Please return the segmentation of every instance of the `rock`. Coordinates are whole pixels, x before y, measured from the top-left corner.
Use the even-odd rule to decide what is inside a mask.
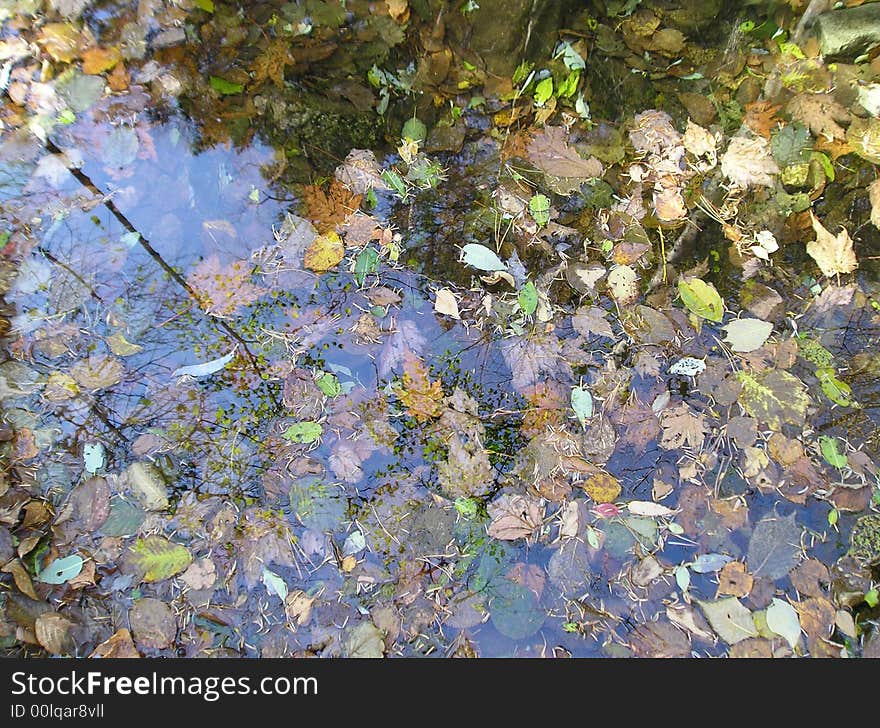
[[[823,56],[856,56],[861,55],[880,42],[880,3],[869,3],[858,7],[842,9],[823,14],[817,18],[814,28],[818,38],[820,51]]]

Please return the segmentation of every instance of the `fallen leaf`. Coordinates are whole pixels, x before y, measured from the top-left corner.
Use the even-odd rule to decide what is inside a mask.
[[[89,657],[94,658],[105,658],[109,659],[118,658],[141,658],[135,646],[129,629],[125,628],[121,628],[114,633],[111,637],[97,645]]]
[[[428,369],[418,357],[412,354],[407,354],[404,359],[404,371],[402,387],[398,391],[398,397],[409,413],[419,422],[423,422],[439,416],[442,412],[443,389],[441,380],[431,381],[428,373]]]
[[[767,625],[771,631],[783,637],[794,650],[800,640],[800,623],[798,612],[786,601],[775,598],[767,609],[766,616]]]
[[[753,621],[751,612],[739,602],[735,596],[715,601],[696,600],[713,629],[727,644],[732,645],[749,638],[758,636],[758,632]]]
[[[824,137],[829,140],[844,140],[846,136],[846,130],[837,122],[848,123],[853,116],[829,93],[802,93],[793,97],[786,105],[786,111],[792,118],[808,127],[815,137]]]
[[[372,151],[363,149],[352,149],[342,164],[336,167],[335,177],[357,195],[363,195],[372,190],[386,190],[390,189],[382,177],[382,171]]]
[[[82,70],[84,74],[95,75],[101,74],[111,69],[122,60],[122,53],[118,48],[114,47],[105,48],[97,47],[93,47],[83,52],[81,57],[82,61]]]
[[[487,511],[491,521],[487,529],[490,536],[503,540],[515,540],[521,538],[527,538],[542,524],[543,509],[540,502],[536,499],[520,495],[505,495],[501,496],[487,506]]]
[[[731,561],[722,568],[718,576],[718,595],[728,595],[736,597],[743,597],[748,596],[752,589],[754,579],[748,572],[745,564],[737,561]]]
[[[832,235],[811,212],[811,221],[817,240],[806,243],[807,252],[816,262],[824,275],[830,277],[840,273],[847,274],[856,269],[859,265],[854,252],[853,242],[846,228],[842,227],[837,235]]]
[[[192,555],[183,545],[174,543],[160,536],[149,536],[138,540],[129,548],[123,560],[129,571],[137,573],[143,581],[154,582],[166,579],[186,570],[192,561]]]
[[[821,562],[814,558],[810,558],[798,565],[789,575],[792,584],[799,593],[808,597],[825,597],[826,593],[821,584],[830,585],[831,578],[828,568]]]
[[[683,302],[690,312],[696,315],[711,321],[718,322],[722,320],[724,312],[724,305],[723,300],[714,285],[694,277],[683,276],[678,282],[678,289]]]
[[[124,371],[123,365],[115,357],[98,354],[92,354],[86,359],[82,359],[74,363],[70,369],[70,374],[79,385],[87,390],[96,391],[110,387],[120,382]]]
[[[682,403],[673,408],[664,410],[661,414],[660,421],[663,431],[660,441],[660,446],[665,449],[672,450],[685,446],[700,451],[706,432],[705,414],[693,412],[687,404]]]
[[[742,318],[733,320],[722,328],[726,333],[724,340],[729,343],[732,350],[736,352],[751,352],[763,346],[773,329],[773,323],[751,318]]]
[[[351,484],[359,482],[364,476],[362,465],[372,454],[375,448],[364,436],[353,439],[347,439],[339,440],[334,446],[328,459],[330,467],[336,477],[345,482]]]
[[[188,568],[181,574],[179,578],[192,589],[197,590],[207,589],[213,586],[216,580],[216,567],[213,561],[209,558],[201,558],[192,562]]]
[[[594,475],[578,485],[585,490],[592,500],[597,503],[611,503],[620,495],[621,487],[617,479],[611,474],[602,472]]]
[[[806,391],[806,385],[789,372],[774,369],[754,375],[742,371],[738,372],[736,377],[742,385],[742,391],[737,399],[748,414],[775,430],[781,429],[783,421],[799,426],[804,423],[807,407],[811,401]]]
[[[176,369],[172,372],[172,378],[183,376],[188,376],[197,378],[207,376],[222,370],[231,362],[235,354],[235,349],[227,354],[218,358],[199,364],[183,366]]]
[[[345,247],[339,234],[334,231],[330,231],[317,236],[312,242],[305,252],[303,263],[304,267],[315,272],[324,272],[334,269],[343,259],[345,255]]]
[[[352,191],[337,179],[333,179],[326,194],[318,185],[306,185],[303,189],[302,198],[308,212],[308,216],[315,225],[319,233],[329,233],[334,231],[338,225],[343,225],[347,219],[357,211],[361,204],[362,196]]]
[[[207,313],[220,317],[230,317],[240,308],[251,304],[267,293],[267,290],[250,282],[253,265],[249,260],[236,260],[222,267],[218,255],[210,255],[198,264],[187,277],[187,281],[195,293],[201,308]]]
[[[613,339],[614,335],[610,324],[606,319],[607,311],[598,306],[580,306],[572,316],[572,325],[577,332],[583,336],[588,337],[593,334],[611,339]]]
[[[665,620],[643,623],[637,626],[630,636],[630,645],[637,657],[658,659],[665,658],[683,658],[691,656],[690,641],[684,633]]]
[[[460,319],[460,315],[458,307],[458,303],[454,294],[449,288],[441,288],[436,291],[434,307],[435,311],[441,314],[450,316],[456,319]]]
[[[735,137],[730,143],[727,150],[721,159],[721,171],[736,186],[747,189],[754,186],[762,186],[771,187],[775,184],[773,177],[779,174],[779,168],[772,156],[768,141],[762,137],[749,138],[745,137]]]
[[[785,517],[776,515],[765,517],[756,524],[750,540],[746,560],[750,573],[756,577],[761,577],[775,581],[787,575],[795,566],[801,553],[801,529],[796,523],[795,513]]]
[[[536,134],[528,147],[528,160],[546,174],[556,177],[565,178],[576,178],[585,180],[600,177],[603,173],[602,163],[594,157],[584,159],[578,153],[568,142],[568,135],[563,126],[546,126]]]
[[[870,218],[871,222],[876,228],[880,228],[880,179],[875,179],[868,187],[868,195],[871,208]]]
[[[47,612],[38,616],[35,622],[34,630],[38,643],[52,655],[63,655],[72,653],[76,647],[71,633],[74,623],[64,616],[56,612]]]
[[[382,658],[385,650],[384,637],[381,631],[370,621],[364,621],[346,629],[343,641],[344,654],[349,658]]]
[[[626,305],[632,303],[637,299],[639,294],[638,285],[638,276],[635,270],[629,265],[618,265],[611,270],[607,278],[607,283],[615,300],[621,305]]]
[[[503,271],[507,269],[506,265],[493,250],[480,244],[472,243],[462,246],[461,253],[461,261],[482,271]]]
[[[137,643],[146,648],[161,650],[171,646],[176,636],[177,629],[175,616],[168,605],[159,599],[151,598],[143,598],[136,601],[129,611],[129,620],[133,636]]]
[[[827,652],[823,642],[831,633],[834,627],[836,612],[829,600],[824,597],[813,597],[794,604],[799,616],[801,627],[806,634],[810,652],[821,656]]]
[[[149,462],[133,462],[125,471],[126,480],[132,493],[147,511],[163,511],[168,507],[169,501],[166,485],[158,468]]]
[[[743,118],[743,123],[749,127],[753,132],[768,139],[770,138],[771,132],[778,124],[782,123],[780,119],[776,117],[776,112],[781,109],[781,105],[774,105],[769,101],[761,99],[745,105],[745,114]]]

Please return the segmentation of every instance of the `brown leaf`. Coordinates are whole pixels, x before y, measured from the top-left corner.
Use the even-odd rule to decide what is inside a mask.
[[[620,445],[632,445],[637,457],[641,456],[647,449],[648,445],[660,435],[661,429],[657,418],[651,407],[634,397],[624,406],[612,413],[612,418],[615,424],[623,427],[623,433],[619,441]]]
[[[38,600],[39,598],[34,589],[32,581],[28,573],[18,559],[13,559],[4,565],[0,571],[12,574],[14,582],[19,591],[34,600]]]
[[[189,566],[178,578],[194,590],[200,590],[210,588],[215,584],[216,578],[216,567],[213,561],[209,558],[203,558],[193,561]]]
[[[234,261],[222,267],[218,256],[212,255],[199,263],[187,278],[187,282],[195,290],[201,308],[208,313],[220,317],[230,317],[241,307],[251,304],[266,293],[267,289],[257,286],[250,282],[252,267],[250,261],[244,260]]]
[[[488,535],[503,540],[513,540],[530,537],[534,530],[542,524],[543,510],[539,500],[525,496],[504,494],[487,506],[488,516],[493,520],[488,527]]]
[[[97,646],[90,655],[91,658],[141,658],[134,644],[130,631],[126,628],[121,628],[115,632],[112,636]]]
[[[657,185],[653,192],[653,204],[656,215],[659,220],[669,222],[681,220],[687,217],[688,210],[683,197],[681,193],[677,187],[666,185]]]
[[[684,446],[699,450],[702,445],[706,431],[705,417],[703,413],[697,413],[691,410],[684,402],[675,407],[662,412],[660,418],[663,431],[660,441],[660,446],[665,449],[670,450]]]
[[[158,599],[152,598],[143,598],[136,601],[128,613],[132,632],[137,643],[143,647],[155,649],[164,649],[170,646],[174,641],[177,631],[176,619],[174,614],[166,603]]]
[[[333,179],[326,194],[321,187],[314,185],[304,186],[302,198],[308,211],[308,216],[315,225],[319,233],[327,233],[335,230],[336,226],[344,224],[348,217],[356,212],[361,204],[362,196],[353,192],[337,179]]]
[[[453,432],[447,442],[447,458],[437,464],[438,481],[444,492],[453,497],[462,496],[468,497],[484,495],[490,491],[494,478],[494,471],[490,463],[487,452],[474,441],[465,443],[457,432]]]
[[[532,591],[539,600],[542,595],[546,579],[545,572],[541,567],[535,564],[529,564],[522,562],[518,562],[511,567],[505,575],[507,579],[523,587]]]
[[[87,359],[83,359],[74,363],[70,370],[71,375],[79,385],[86,389],[95,391],[109,387],[121,381],[124,369],[122,364],[115,357],[96,354],[91,354]]]
[[[746,597],[751,591],[753,583],[753,577],[748,573],[746,565],[741,562],[734,561],[726,564],[719,573],[718,578],[718,586],[717,595],[729,595],[737,597]]]
[[[798,565],[789,575],[792,584],[799,593],[808,597],[824,598],[826,593],[820,584],[830,584],[830,574],[828,568],[821,562],[811,557]]]
[[[582,335],[587,337],[594,334],[611,339],[613,339],[614,335],[610,323],[606,320],[607,312],[599,306],[582,306],[577,309],[572,317],[572,325],[577,332]]]
[[[376,448],[367,437],[360,437],[353,439],[341,439],[334,446],[329,457],[329,465],[335,476],[344,482],[352,484],[360,481],[364,475],[362,465],[372,454]]]
[[[800,618],[801,627],[806,634],[809,648],[811,653],[816,652],[824,653],[822,642],[833,631],[836,612],[831,603],[824,597],[813,597],[794,604]]]
[[[690,657],[690,640],[684,633],[665,620],[640,624],[632,633],[630,645],[637,656],[644,658],[679,658]]]
[[[848,123],[851,119],[851,114],[828,93],[801,93],[791,99],[786,106],[786,111],[793,119],[807,126],[815,137],[841,141],[846,138],[846,131],[838,122]]]
[[[812,226],[817,237],[815,241],[808,242],[806,248],[807,252],[816,262],[824,275],[830,277],[841,273],[846,274],[851,272],[859,266],[854,252],[853,243],[846,228],[842,227],[836,235],[832,235],[811,212]]]
[[[594,157],[583,159],[574,148],[568,144],[568,136],[566,130],[560,126],[546,126],[536,134],[528,147],[528,160],[546,174],[564,178],[579,178],[588,179],[600,177],[603,173],[602,163]]]
[[[357,149],[351,149],[344,162],[335,169],[335,177],[355,193],[359,195],[366,194],[370,189],[387,190],[390,188],[382,178],[382,172],[373,152],[369,150]]]
[[[71,633],[74,623],[62,615],[56,612],[46,612],[37,617],[34,629],[37,641],[50,653],[54,655],[60,655],[69,654],[75,650],[75,645]]]
[[[284,87],[284,67],[295,64],[290,52],[290,43],[286,37],[278,37],[269,41],[262,52],[255,58],[250,67],[253,74],[254,83],[261,84],[270,78],[278,88]]]
[[[752,131],[761,136],[769,139],[772,131],[782,121],[776,117],[776,113],[782,107],[779,105],[774,105],[770,102],[766,100],[758,100],[745,105],[745,114],[743,121]]]
[[[97,530],[108,518],[110,511],[110,489],[104,477],[92,477],[75,487],[70,497],[70,502],[73,508],[74,516],[79,521],[81,529],[86,533],[91,533]]]
[[[868,196],[871,207],[870,221],[876,228],[880,228],[880,179],[875,179],[868,187]]]

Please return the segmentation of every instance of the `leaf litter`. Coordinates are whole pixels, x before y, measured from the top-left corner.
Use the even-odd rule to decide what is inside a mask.
[[[734,102],[740,78],[678,77],[700,61],[695,40],[646,0],[643,7],[599,27],[632,54],[608,62],[649,64],[680,55],[684,62],[656,66],[650,80],[685,109],[626,109],[617,123],[590,119],[587,47],[574,39],[534,77],[509,79],[515,95],[494,95],[481,68],[448,62],[458,53],[443,34],[413,79],[383,62],[334,84],[335,101],[369,114],[368,126],[312,127],[276,157],[251,145],[252,138],[288,138],[302,116],[285,90],[287,79],[320,69],[330,53],[345,68],[365,37],[385,52],[426,27],[406,3],[389,3],[363,18],[364,38],[318,46],[283,29],[229,40],[256,60],[244,76],[168,56],[147,68],[129,46],[131,29],[111,18],[98,38],[78,27],[76,3],[3,41],[11,66],[7,94],[21,110],[3,119],[4,211],[11,222],[1,241],[14,317],[5,325],[11,356],[0,368],[8,467],[0,484],[2,581],[9,593],[0,638],[11,653],[28,644],[51,655],[167,655],[177,651],[377,657],[440,649],[479,652],[501,638],[510,653],[537,654],[542,644],[580,653],[684,658],[697,649],[730,656],[852,654],[872,598],[864,573],[878,553],[868,512],[876,500],[877,472],[871,440],[841,427],[813,431],[833,409],[857,432],[865,423],[863,371],[874,372],[870,239],[840,211],[863,207],[877,228],[877,184],[863,188],[878,158],[870,84],[847,96],[841,70],[812,55],[791,74],[791,49],[767,39],[768,68],[787,93]],[[396,150],[382,148],[368,128],[415,89],[449,100],[449,119],[409,121]],[[194,163],[183,136],[147,112],[153,95],[178,98],[191,110],[208,175]],[[106,616],[127,610],[130,632],[103,618],[86,634],[63,589]],[[314,6],[312,33],[326,41],[340,31],[342,17]],[[185,47],[217,42],[196,15]],[[842,526],[851,535],[837,562],[822,563]],[[71,169],[96,170],[95,189],[80,190]],[[479,147],[502,171],[487,177],[472,152]],[[714,111],[703,108],[679,83],[705,89]],[[246,627],[257,611],[276,643]],[[53,144],[47,151],[21,143],[20,131]],[[702,236],[694,254],[680,252],[697,228]],[[175,11],[163,8],[154,22],[174,27]],[[838,189],[856,190],[839,210],[833,201]],[[430,649],[407,636],[432,632]],[[366,136],[335,145],[342,130]],[[850,149],[859,171],[838,161]]]

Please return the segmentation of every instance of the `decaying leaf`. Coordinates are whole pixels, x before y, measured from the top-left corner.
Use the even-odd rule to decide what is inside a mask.
[[[685,446],[697,450],[701,448],[706,433],[705,414],[694,412],[687,404],[682,403],[673,408],[665,410],[661,413],[660,421],[663,431],[660,442],[661,447],[668,450],[672,450]]]
[[[738,352],[750,352],[760,348],[766,341],[773,329],[773,323],[751,318],[742,318],[732,321],[723,327],[726,333],[725,340],[729,343],[732,350]]]
[[[871,222],[876,228],[880,229],[880,179],[875,179],[868,187],[868,195],[871,208],[870,218]]]
[[[759,636],[753,620],[751,613],[735,596],[714,601],[708,601],[696,600],[713,629],[727,644],[732,645],[749,638]]]
[[[596,503],[611,503],[620,495],[621,489],[620,484],[616,478],[608,473],[603,472],[594,475],[590,477],[585,481],[579,484]]]
[[[738,399],[748,414],[773,429],[780,429],[784,421],[796,425],[802,425],[805,419],[807,407],[811,401],[806,391],[806,385],[788,371],[773,369],[754,375],[741,371],[737,373],[737,378],[742,385],[742,391]]]
[[[488,530],[489,535],[502,540],[515,540],[521,538],[528,538],[542,522],[543,510],[540,501],[526,496],[504,494],[488,505],[487,510],[491,520]]]
[[[678,289],[684,304],[693,314],[714,322],[719,322],[723,319],[724,307],[723,300],[714,285],[692,276],[683,276],[678,283]]]
[[[460,319],[458,303],[454,294],[449,288],[441,288],[436,291],[434,308],[436,312],[456,319]]]
[[[756,186],[772,187],[774,183],[774,176],[779,174],[779,168],[772,156],[768,141],[762,137],[750,138],[742,136],[733,138],[721,160],[721,169],[723,173],[733,184],[745,189]]]
[[[96,354],[92,354],[88,358],[75,362],[70,369],[70,374],[77,383],[85,389],[95,391],[110,387],[120,382],[124,371],[123,365],[115,357]]]
[[[316,237],[305,252],[303,263],[304,267],[315,272],[325,272],[333,269],[341,262],[345,255],[345,247],[339,234],[334,231],[329,231]]]
[[[200,262],[188,276],[186,280],[196,293],[200,305],[207,313],[221,317],[230,317],[240,308],[251,304],[267,293],[266,289],[251,283],[252,265],[248,260],[236,260],[224,266],[217,255],[211,255]]]
[[[358,195],[363,195],[372,189],[383,190],[389,190],[388,184],[382,179],[382,173],[373,151],[360,149],[351,149],[344,162],[336,168],[335,175],[337,179]]]
[[[123,561],[129,569],[137,574],[143,581],[152,582],[164,580],[187,569],[192,561],[192,555],[183,545],[174,543],[160,536],[150,536],[137,540],[129,549]]]
[[[744,563],[737,561],[732,561],[724,565],[718,576],[718,595],[729,595],[735,597],[745,597],[751,592],[754,580]]]
[[[843,140],[846,136],[846,130],[837,122],[848,123],[852,117],[850,113],[829,93],[801,93],[792,98],[786,105],[786,110],[793,120],[799,121],[810,129],[814,136],[818,137],[822,136],[830,140]]]
[[[70,619],[59,613],[50,611],[39,615],[36,620],[34,629],[37,641],[49,654],[57,655],[71,654],[75,649],[75,643],[71,631],[75,625]]]
[[[750,539],[746,561],[750,573],[754,576],[774,580],[779,579],[788,574],[798,561],[801,551],[801,528],[797,525],[795,514],[783,517],[776,515],[768,516],[757,523]]]
[[[829,277],[837,275],[850,273],[858,267],[858,262],[855,255],[853,243],[846,228],[842,228],[836,235],[832,235],[811,212],[810,217],[817,240],[808,242],[806,248],[809,255],[814,259],[824,275]]]
[[[141,656],[135,646],[129,629],[125,628],[120,628],[112,636],[103,642],[96,646],[90,657],[95,658],[140,658]]]
[[[665,620],[660,620],[656,622],[647,622],[639,625],[633,632],[630,638],[630,644],[635,654],[639,657],[659,659],[664,658],[682,658],[690,656],[690,642],[687,635]]]
[[[618,265],[612,269],[608,275],[607,282],[609,288],[616,301],[621,305],[626,305],[632,303],[637,299],[639,294],[638,285],[638,275],[634,269],[628,265]]]
[[[536,134],[528,147],[528,155],[529,161],[548,175],[561,178],[574,178],[584,180],[600,177],[603,172],[602,164],[594,156],[587,159],[582,158],[573,147],[569,145],[565,129],[560,126],[546,126]]]
[[[163,601],[153,598],[143,598],[136,601],[129,612],[129,619],[132,633],[136,642],[143,647],[153,649],[164,649],[170,646],[173,642],[177,632],[176,619],[169,606]]]

